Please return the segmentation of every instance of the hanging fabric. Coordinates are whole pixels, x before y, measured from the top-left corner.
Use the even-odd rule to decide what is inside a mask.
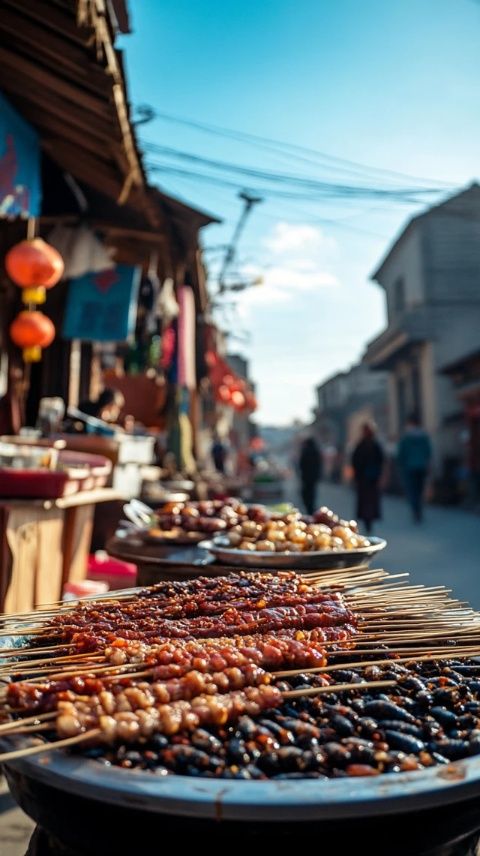
[[[191,390],[196,388],[195,336],[195,302],[192,289],[188,286],[182,286],[179,290],[179,303],[180,311],[178,321],[178,382],[180,386],[183,386]]]
[[[70,227],[58,225],[53,228],[48,237],[49,242],[59,251],[64,261],[65,267],[64,278],[69,279],[82,276],[87,273],[98,273],[115,267],[115,263],[112,258],[110,249],[106,248],[92,230],[85,225]]]

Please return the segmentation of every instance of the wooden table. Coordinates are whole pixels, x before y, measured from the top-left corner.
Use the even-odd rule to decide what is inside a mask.
[[[37,499],[16,499],[0,498],[0,611],[8,613],[27,611],[36,606],[61,599],[65,583],[82,580],[86,577],[87,558],[91,540],[94,512],[96,504],[119,498],[118,493],[110,488],[100,488],[53,500]]]

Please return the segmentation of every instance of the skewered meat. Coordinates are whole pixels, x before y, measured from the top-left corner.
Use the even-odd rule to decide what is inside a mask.
[[[189,701],[181,700],[165,703],[156,699],[153,684],[151,704],[148,694],[137,687],[137,700],[124,694],[114,695],[109,693],[83,701],[62,701],[58,703],[57,732],[61,737],[68,737],[98,727],[101,732],[98,739],[104,743],[111,743],[118,739],[133,742],[141,737],[149,737],[155,733],[172,735],[182,730],[190,731],[202,726],[222,725],[235,721],[244,714],[255,716],[280,704],[282,699],[281,692],[270,686],[248,687],[244,690],[231,692],[224,695],[197,695]]]

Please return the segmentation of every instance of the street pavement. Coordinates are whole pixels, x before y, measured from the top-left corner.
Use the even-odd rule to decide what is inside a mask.
[[[480,610],[480,516],[457,508],[432,506],[426,506],[423,524],[414,524],[404,498],[385,496],[383,500],[383,519],[377,522],[372,534],[384,537],[388,543],[387,549],[373,562],[373,567],[382,567],[393,572],[409,571],[413,583],[432,585],[443,584],[452,589],[455,596],[462,600],[468,600],[473,607]],[[317,496],[317,505],[326,505],[343,517],[349,519],[355,516],[355,499],[353,490],[346,486],[321,483]],[[285,491],[285,500],[300,503],[295,482],[289,481]]]

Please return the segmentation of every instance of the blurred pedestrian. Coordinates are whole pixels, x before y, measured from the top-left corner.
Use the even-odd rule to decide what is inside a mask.
[[[218,435],[215,439],[211,449],[211,455],[215,468],[219,473],[224,474],[225,472],[225,467],[227,451],[225,446],[222,442]]]
[[[403,481],[407,500],[411,508],[414,521],[418,523],[422,522],[423,516],[423,503],[425,486],[432,455],[432,448],[429,436],[421,426],[419,418],[416,414],[412,414],[408,420],[404,434],[399,443],[397,458],[399,468]]]
[[[323,475],[323,461],[321,452],[314,438],[308,436],[301,445],[298,464],[301,484],[301,494],[303,503],[306,509],[307,514],[311,515],[315,511],[317,486]]]
[[[376,437],[376,430],[374,424],[366,421],[362,426],[362,432],[361,437],[352,454],[352,463],[357,499],[356,515],[358,520],[362,521],[365,531],[371,533],[374,520],[381,519],[381,493],[380,488],[384,462],[384,453],[381,446]]]

